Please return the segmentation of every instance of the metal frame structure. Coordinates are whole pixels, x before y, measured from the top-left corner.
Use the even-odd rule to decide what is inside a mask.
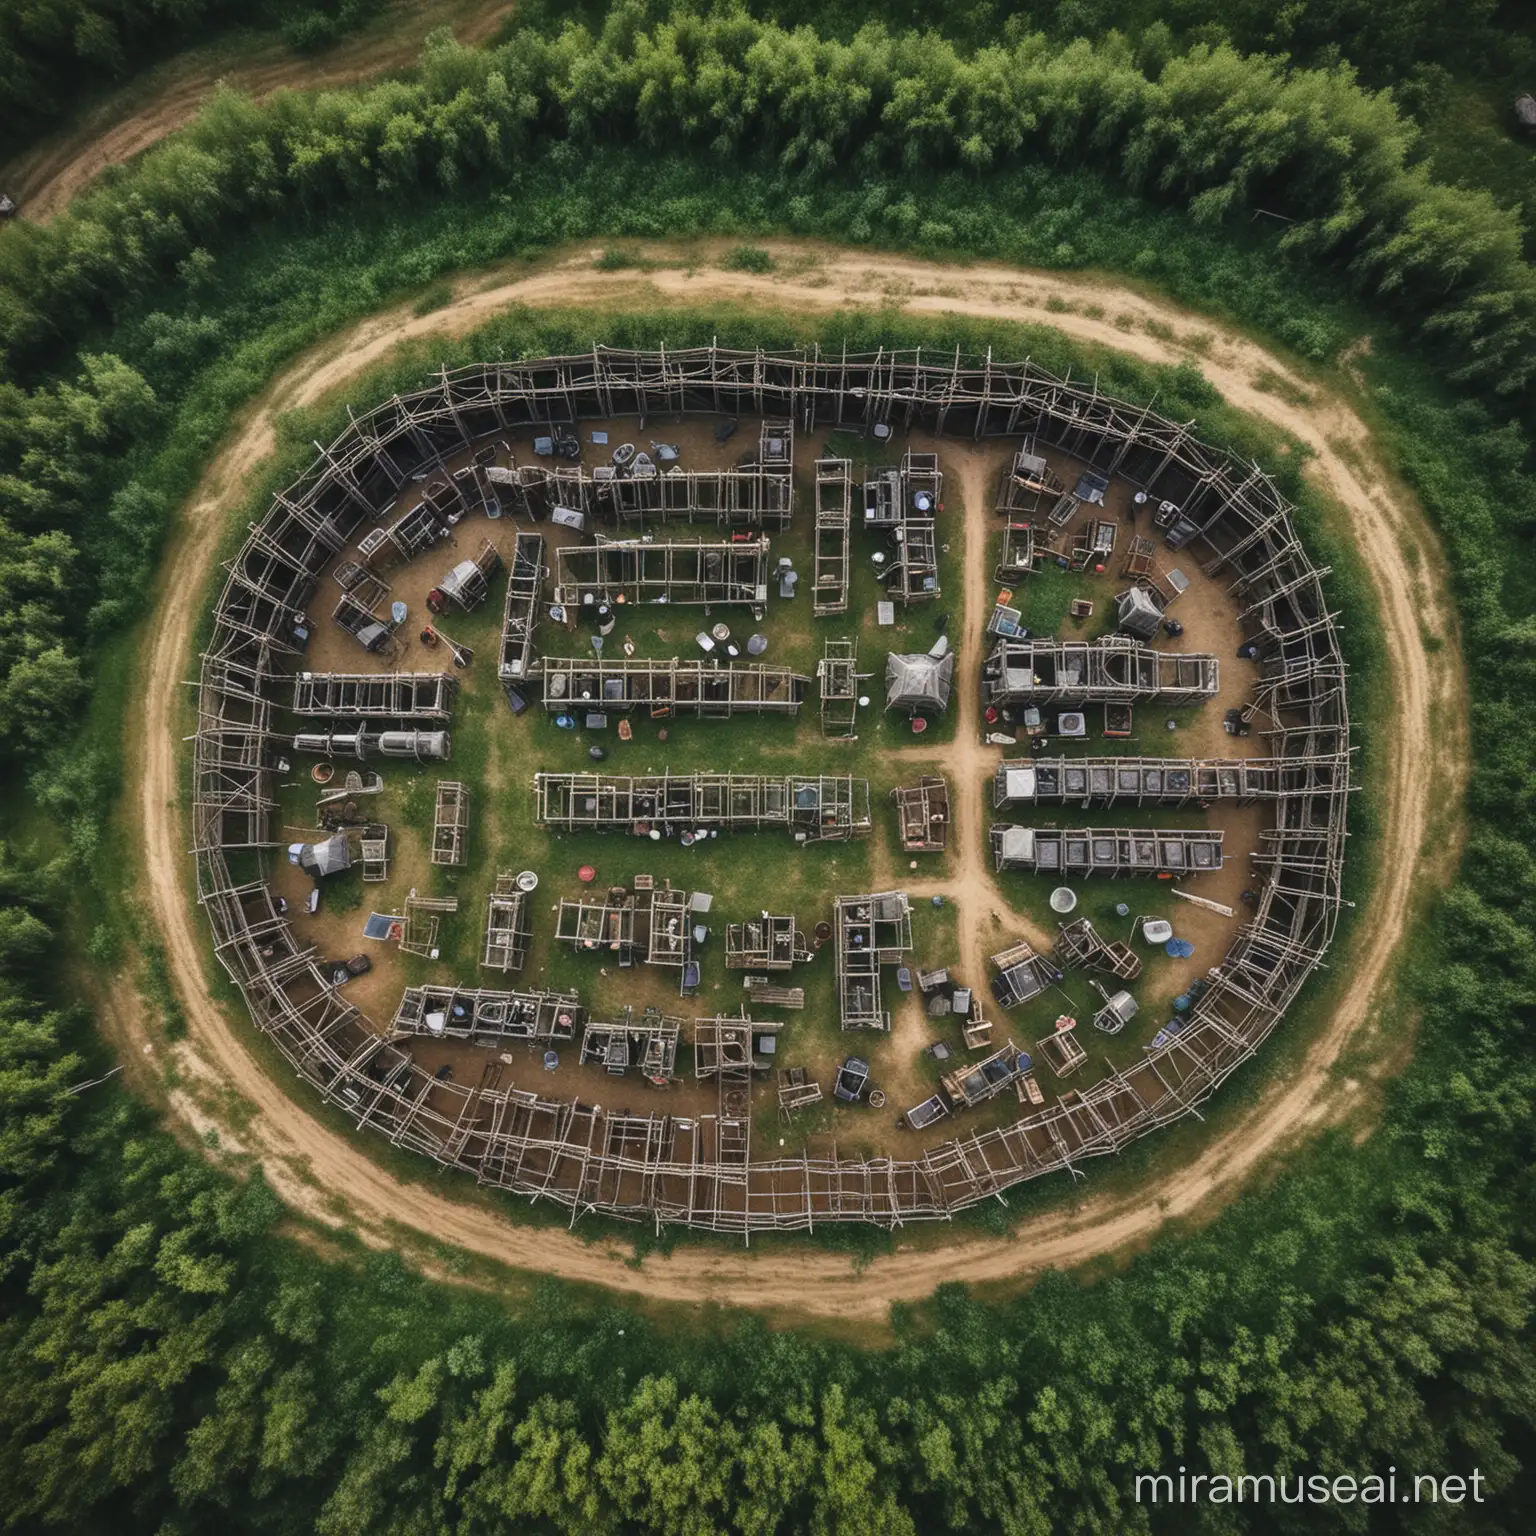
[[[683,1021],[648,1007],[637,1021],[633,1009],[626,1008],[622,1017],[614,1022],[590,1022],[585,1026],[580,1047],[579,1063],[601,1065],[611,1075],[622,1075],[634,1067],[655,1086],[665,1086],[673,1080],[676,1057]]]
[[[1223,863],[1223,832],[1215,830],[1048,829],[997,824],[992,827],[990,837],[996,870],[1018,870],[1061,878],[1084,878],[1091,874],[1188,876],[1220,870]]]
[[[516,537],[506,593],[498,663],[498,677],[505,685],[527,681],[537,666],[536,636],[541,592],[545,573],[543,536],[519,532]]]
[[[923,776],[915,785],[895,787],[891,792],[897,810],[899,834],[903,852],[943,852],[947,845],[950,816],[948,782],[941,776]]]
[[[536,822],[564,830],[624,831],[646,837],[652,830],[789,831],[799,842],[842,841],[868,834],[872,825],[868,781],[850,776],[776,776],[707,773],[625,776],[590,773],[540,773],[534,779]]]
[[[823,657],[818,663],[816,674],[820,701],[820,721],[823,738],[855,741],[860,675],[857,671],[857,638],[828,638],[824,643]]]
[[[1163,702],[1168,704],[1193,703],[1215,696],[1219,687],[1219,662],[1215,656],[1158,650],[1121,636],[1110,636],[1094,642],[1003,638],[983,662],[982,681],[984,703],[999,707],[1014,705]]]
[[[809,962],[812,954],[792,914],[772,914],[765,910],[758,918],[727,925],[725,964],[727,969],[787,971],[797,963]]]
[[[577,606],[590,594],[596,600],[627,605],[660,604],[704,607],[740,605],[762,610],[767,604],[770,540],[765,536],[748,540],[717,542],[698,540],[656,541],[647,536],[612,540],[599,534],[595,543],[561,547],[556,551],[554,602]]]
[[[531,943],[531,917],[526,893],[518,888],[516,873],[502,870],[498,875],[488,903],[487,923],[482,964],[484,968],[505,971],[522,971]]]
[[[453,866],[462,865],[466,860],[471,793],[467,785],[458,781],[438,781],[436,788],[431,862],[435,865]]]
[[[1063,968],[1079,968],[1108,973],[1122,980],[1135,980],[1141,972],[1142,961],[1124,940],[1106,940],[1088,917],[1081,917],[1068,924],[1058,924],[1059,937],[1052,951],[1052,960]]]
[[[850,574],[851,515],[853,486],[851,460],[824,457],[815,462],[815,491],[816,499],[812,596],[812,617],[833,616],[847,611]]]
[[[665,468],[637,455],[629,465],[603,465],[590,469],[580,465],[520,464],[508,449],[508,467],[497,475],[501,503],[515,514],[539,521],[560,507],[612,522],[673,521],[714,521],[720,525],[785,529],[792,523],[794,490],[792,472],[794,424],[789,418],[762,421],[757,448],[734,468],[687,471],[675,465]],[[598,383],[597,399],[606,394],[617,406],[619,393]],[[598,404],[595,410],[573,411],[566,421],[579,414],[612,416]],[[619,413],[644,416],[652,413],[644,406]],[[507,419],[503,427],[523,424]],[[533,417],[540,425],[549,418]]]
[[[1230,801],[1243,806],[1260,801],[1343,794],[1349,787],[1350,757],[1348,749],[1331,740],[1301,734],[1287,743],[1296,755],[1280,758],[1221,759],[1105,758],[1040,758],[1004,761],[994,776],[993,802],[996,808],[1064,804],[1111,807],[1119,804],[1174,806]]]
[[[835,898],[834,934],[840,1022],[842,1029],[873,1029],[890,1032],[892,1016],[881,1008],[881,966],[897,964],[913,947],[910,905],[904,891]]]
[[[1214,978],[1177,1033],[1081,1090],[1004,1124],[954,1137],[910,1157],[859,1156],[822,1143],[793,1156],[753,1156],[744,1115],[631,1113],[518,1087],[493,1060],[475,1082],[439,1082],[350,1002],[292,921],[278,911],[266,872],[284,738],[272,729],[273,703],[304,647],[317,583],[359,531],[380,520],[412,473],[441,473],[449,460],[513,429],[625,415],[769,415],[791,418],[800,432],[914,430],[966,438],[1015,436],[1091,464],[1177,507],[1180,547],[1226,590],[1258,655],[1258,690],[1247,711],[1272,757],[1347,759],[1346,673],[1320,570],[1306,556],[1284,497],[1261,469],[1202,445],[1185,426],[1028,364],[926,350],[773,354],[705,347],[684,351],[615,351],[470,365],[355,415],[295,483],[282,491],[226,568],[199,677],[190,821],[199,899],[209,919],[215,955],[245,999],[253,1021],[305,1082],[356,1125],[491,1186],[568,1209],[741,1235],[853,1220],[889,1226],[947,1217],[1028,1179],[1074,1170],[1196,1110],[1266,1039],[1327,952],[1339,911],[1348,786],[1344,779],[1276,794],[1258,858],[1267,876]]]
[[[443,673],[402,673],[368,674],[300,672],[294,679],[291,709],[295,715],[340,720],[355,720],[448,723],[458,688],[458,678]]]
[[[648,660],[583,657],[545,657],[540,664],[544,685],[544,707],[553,714],[572,709],[623,712],[646,707],[654,719],[674,714],[695,714],[702,718],[724,718],[745,713],[798,715],[811,679],[787,668],[755,663],[724,664],[691,659]]]
[[[691,953],[691,897],[666,883],[646,889],[627,890],[616,886],[598,900],[562,898],[557,912],[556,942],[569,944],[580,952],[607,952],[617,955],[621,967],[638,962],[669,967],[684,967]]]
[[[516,1040],[536,1045],[569,1042],[586,1023],[587,1012],[575,992],[510,991],[436,985],[406,987],[391,1023],[392,1036],[425,1036],[466,1040],[474,1044],[496,1045]]]
[[[756,1040],[760,1035],[776,1038],[784,1026],[779,1022],[756,1021],[743,1010],[736,1016],[717,1015],[707,1018],[695,1018],[693,1027],[694,1073],[697,1080],[715,1078],[743,1083],[750,1082],[753,1074],[764,1074],[774,1069],[777,1055],[760,1055],[756,1049]]]

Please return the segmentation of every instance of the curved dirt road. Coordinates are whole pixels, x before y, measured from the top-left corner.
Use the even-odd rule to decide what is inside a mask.
[[[418,61],[428,31],[447,25],[462,44],[487,40],[512,9],[511,0],[435,0],[429,4],[398,3],[380,23],[316,56],[300,56],[272,42],[224,67],[194,55],[189,60],[172,60],[135,81],[130,96],[112,97],[69,127],[47,137],[0,169],[0,185],[16,199],[24,218],[47,224],[109,166],[131,159],[188,123],[219,85],[226,84],[261,100],[288,86],[311,90],[339,87],[412,66]]]
[[[1466,737],[1446,733],[1461,686],[1460,656],[1435,539],[1412,502],[1369,477],[1373,456],[1367,428],[1341,398],[1311,400],[1311,386],[1248,340],[1131,291],[1089,281],[990,267],[954,268],[824,249],[811,270],[789,279],[707,270],[597,274],[589,253],[530,277],[461,288],[457,302],[419,317],[404,308],[366,320],[294,364],[269,390],[210,468],[165,560],[143,668],[144,689],[128,726],[130,776],[150,909],[157,912],[189,1025],[183,1077],[217,1077],[256,1108],[237,1134],[261,1158],[282,1195],[323,1222],[350,1221],[371,1241],[398,1243],[401,1228],[522,1269],[541,1271],[666,1301],[714,1300],[777,1312],[882,1319],[891,1300],[922,1298],[943,1280],[998,1281],[1078,1263],[1154,1235],[1163,1223],[1230,1197],[1308,1127],[1342,1118],[1355,1096],[1334,1070],[1347,1046],[1374,1031],[1373,1005],[1421,884],[1452,870],[1460,841],[1453,808],[1466,772]],[[1023,1223],[1015,1241],[979,1240],[895,1251],[856,1271],[848,1259],[803,1246],[750,1252],[688,1247],[632,1269],[628,1246],[516,1226],[476,1200],[466,1180],[459,1200],[395,1178],[368,1157],[361,1137],[335,1134],[270,1078],[245,1045],[250,1023],[227,1012],[209,995],[207,937],[188,895],[187,839],[179,825],[181,680],[220,534],[250,470],[271,448],[276,413],[321,398],[408,338],[469,329],[504,305],[574,306],[631,298],[648,306],[752,301],[804,313],[881,302],[920,311],[1041,322],[1154,362],[1191,355],[1168,330],[1196,336],[1203,372],[1232,403],[1283,428],[1316,451],[1309,470],[1348,514],[1380,602],[1394,707],[1381,747],[1383,846],[1370,923],[1357,924],[1331,1020],[1292,1075],[1272,1085],[1217,1138],[1146,1193],[1088,1196]],[[124,1001],[112,1012],[127,1055],[150,1047],[143,1011]],[[786,263],[808,248],[776,246]]]

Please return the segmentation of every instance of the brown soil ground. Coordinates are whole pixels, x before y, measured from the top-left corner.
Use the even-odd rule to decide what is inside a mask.
[[[424,5],[397,0],[375,24],[317,56],[296,56],[276,42],[265,42],[232,58],[220,57],[218,48],[172,61],[108,98],[77,122],[42,141],[0,169],[0,184],[17,202],[24,217],[42,224],[52,220],[107,167],[129,160],[185,125],[220,84],[230,86],[261,100],[286,87],[313,89],[341,87],[410,67],[416,62],[428,32],[446,25],[466,45],[490,38],[513,7],[508,0],[432,0]]]
[[[209,468],[165,561],[146,647],[145,685],[128,726],[128,757],[148,905],[158,916],[189,1021],[189,1039],[175,1051],[231,1085],[255,1108],[240,1137],[263,1158],[278,1189],[301,1209],[329,1223],[345,1218],[373,1242],[394,1242],[403,1228],[513,1266],[611,1286],[663,1301],[721,1300],[780,1313],[880,1319],[892,1300],[924,1297],[942,1280],[999,1281],[1084,1261],[1151,1237],[1165,1221],[1216,1208],[1310,1127],[1344,1117],[1352,1095],[1333,1070],[1346,1048],[1378,1027],[1372,1012],[1419,890],[1449,874],[1459,850],[1459,829],[1445,822],[1467,772],[1460,659],[1438,548],[1418,509],[1377,470],[1367,428],[1342,397],[1323,398],[1255,344],[1142,295],[1105,284],[992,267],[953,269],[897,258],[780,246],[777,255],[800,264],[790,279],[700,269],[609,275],[592,271],[590,252],[517,281],[468,284],[456,302],[422,317],[403,309],[372,317],[294,364],[265,394]],[[633,1269],[626,1246],[517,1227],[492,1210],[396,1179],[350,1140],[328,1129],[270,1079],[242,1040],[247,1021],[230,1017],[208,992],[206,939],[187,895],[186,839],[178,825],[180,679],[221,528],[250,471],[271,448],[275,415],[337,389],[406,338],[468,329],[504,305],[704,304],[722,300],[780,305],[803,313],[884,301],[919,310],[1041,322],[1155,362],[1191,355],[1179,338],[1197,335],[1200,367],[1231,403],[1287,430],[1316,450],[1308,470],[1348,513],[1380,601],[1395,705],[1383,751],[1383,865],[1370,916],[1335,967],[1348,977],[1327,1026],[1292,1074],[1272,1085],[1214,1141],[1160,1183],[1155,1201],[1143,1190],[1089,1197],[1026,1222],[1013,1242],[979,1239],[942,1247],[907,1246],[858,1270],[845,1258],[801,1248],[733,1253],[691,1247]],[[985,786],[998,752],[980,745],[973,688],[962,685],[959,739],[943,758],[971,792],[958,798],[953,871],[943,883],[960,908],[962,949],[973,972],[991,940],[992,878],[983,841]],[[966,504],[968,561],[962,675],[973,679],[981,641],[978,615],[991,596],[983,557],[991,514],[986,477],[953,454]],[[153,1051],[142,1008],[121,988],[106,1020],[126,1057]],[[1285,398],[1258,386],[1265,373],[1288,382]]]

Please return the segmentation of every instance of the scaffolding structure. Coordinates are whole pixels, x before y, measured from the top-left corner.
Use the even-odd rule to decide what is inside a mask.
[[[557,915],[556,942],[569,944],[579,952],[607,952],[615,955],[621,968],[640,963],[672,967],[684,967],[691,953],[691,896],[666,884],[634,890],[614,886],[601,899],[561,899]]]
[[[1046,829],[995,824],[990,832],[995,868],[1064,877],[1085,877],[1092,874],[1187,876],[1219,870],[1223,863],[1223,833],[1217,830]]]
[[[812,612],[815,618],[847,612],[849,590],[852,492],[852,465],[849,459],[823,458],[815,462],[816,509],[815,513]]]
[[[440,914],[457,912],[458,902],[457,897],[445,898],[420,897],[413,887],[404,903],[403,926],[398,945],[401,952],[431,959],[438,958],[438,940],[440,929]]]
[[[928,350],[771,353],[708,348],[614,352],[478,364],[438,375],[357,415],[271,507],[227,566],[199,676],[190,824],[199,898],[208,916],[215,953],[262,1031],[307,1085],[359,1127],[500,1190],[586,1212],[742,1235],[854,1220],[891,1227],[950,1216],[1029,1179],[1074,1170],[1196,1110],[1261,1046],[1328,951],[1339,909],[1349,783],[1341,772],[1276,792],[1258,858],[1266,877],[1208,988],[1185,1016],[1184,1028],[1070,1096],[907,1157],[861,1156],[818,1141],[795,1156],[752,1156],[745,1115],[635,1113],[516,1086],[499,1060],[488,1061],[477,1080],[440,1082],[348,1000],[290,918],[279,912],[266,875],[285,738],[273,734],[271,712],[308,640],[310,600],[356,531],[380,521],[414,474],[452,478],[448,462],[507,431],[619,416],[787,416],[803,431],[917,431],[967,438],[1014,436],[1093,465],[1177,509],[1166,534],[1225,589],[1258,656],[1258,690],[1245,712],[1272,759],[1348,759],[1347,677],[1323,580],[1301,545],[1287,501],[1260,468],[1205,446],[1185,426],[1030,365]]]
[[[1010,522],[1003,528],[999,558],[994,570],[994,580],[1004,587],[1012,587],[1034,573],[1037,550],[1036,530],[1033,524]]]
[[[498,677],[505,684],[518,684],[529,678],[537,663],[536,636],[542,585],[545,573],[544,559],[545,543],[541,535],[517,533],[506,593],[498,665]]]
[[[940,595],[936,518],[941,505],[943,476],[935,453],[908,450],[897,469],[880,471],[864,487],[863,521],[866,529],[885,531],[890,537],[894,557],[881,573],[887,592],[907,606],[917,601],[934,600]]]
[[[586,1022],[587,1011],[574,992],[492,990],[470,987],[429,985],[405,988],[391,1024],[393,1034],[455,1039],[491,1046],[517,1041],[533,1044],[557,1044],[570,1041]]]
[[[757,919],[726,925],[726,969],[746,969],[776,971],[791,969],[794,964],[808,962],[812,954],[792,914],[772,914],[764,910]]]
[[[780,1068],[777,1075],[777,1101],[780,1120],[787,1124],[791,1122],[796,1112],[822,1102],[823,1094],[820,1084],[809,1079],[804,1067]]]
[[[1212,655],[1161,651],[1118,635],[1092,642],[1003,638],[982,663],[983,702],[993,706],[1061,704],[1078,705],[1097,702],[1133,704],[1155,700],[1171,704],[1199,702],[1218,693],[1219,661]]]
[[[600,1065],[611,1075],[622,1075],[634,1068],[654,1086],[665,1087],[673,1080],[676,1057],[683,1021],[648,1007],[637,1020],[633,1008],[626,1007],[621,1018],[613,1023],[588,1022],[583,1033],[579,1059],[582,1065]]]
[[[653,719],[691,713],[702,718],[725,718],[740,714],[798,714],[811,680],[788,669],[759,663],[736,663],[728,665],[700,660],[658,660],[579,657],[546,657],[541,661],[545,708],[552,713],[580,710],[627,712],[645,708]]]
[[[468,786],[459,781],[438,781],[436,788],[431,862],[436,865],[453,866],[462,865],[466,858],[471,795]]]
[[[713,521],[722,526],[752,526],[782,530],[790,525],[793,513],[793,422],[783,419],[762,422],[757,447],[732,468],[687,471],[674,463],[664,468],[639,452],[627,463],[602,465],[590,469],[578,464],[520,464],[508,449],[508,467],[498,477],[501,503],[515,514],[539,521],[561,508],[611,522],[676,521]]]
[[[518,888],[516,873],[502,870],[498,875],[488,903],[487,923],[482,964],[484,968],[505,971],[522,971],[531,942],[531,916],[526,892]]]
[[[770,1072],[775,1065],[778,1035],[784,1026],[779,1022],[756,1021],[743,1010],[736,1016],[720,1015],[694,1019],[693,1039],[695,1079],[702,1080],[711,1078],[749,1084],[753,1075]]]
[[[860,675],[857,671],[857,642],[855,638],[827,639],[824,643],[824,653],[816,668],[820,702],[820,721],[823,738],[855,741]]]
[[[859,1029],[891,1030],[891,1016],[881,1005],[881,966],[899,964],[902,956],[913,948],[910,905],[905,892],[888,892],[869,895],[836,897],[834,929],[840,1024],[843,1030]]]
[[[388,838],[388,827],[380,823],[367,823],[359,830],[359,840],[362,870],[362,880],[367,883],[379,883],[387,880],[389,863]]]
[[[895,787],[892,791],[892,798],[897,808],[901,845],[904,852],[942,852],[946,848],[950,817],[950,808],[947,781],[941,776],[923,776],[915,785]]]
[[[1231,802],[1241,805],[1300,796],[1327,796],[1348,791],[1350,754],[1337,743],[1303,734],[1288,743],[1295,755],[1283,758],[1219,759],[1171,759],[1138,757],[1027,759],[1001,762],[993,781],[995,807],[1070,804],[1107,807],[1122,804],[1169,806]]]
[[[621,830],[645,838],[655,829],[668,836],[675,830],[748,831],[784,829],[800,842],[843,841],[869,833],[872,824],[868,781],[850,776],[811,777],[697,773],[634,776],[542,772],[535,775],[535,821],[564,830]]]
[[[1061,979],[1061,972],[1047,957],[1039,955],[1028,941],[1020,940],[989,958],[998,971],[991,984],[994,1000],[1005,1010],[1018,1006],[1042,994]]]
[[[741,605],[761,611],[767,603],[770,541],[765,535],[755,539],[712,543],[701,540],[655,541],[649,537],[612,539],[599,535],[594,544],[562,547],[556,551],[554,602],[574,606],[589,600],[625,605],[660,604],[703,607]]]
[[[1141,973],[1142,961],[1124,940],[1106,940],[1089,918],[1084,917],[1067,924],[1058,924],[1059,937],[1052,953],[1054,961],[1063,968],[1086,969],[1109,974],[1123,980],[1134,980]]]
[[[985,1102],[1007,1090],[1029,1070],[1028,1058],[1022,1056],[1014,1042],[1010,1040],[980,1060],[963,1064],[940,1078],[941,1087],[955,1109],[972,1107]]]
[[[448,723],[458,688],[458,678],[441,673],[402,673],[366,674],[301,672],[293,679],[292,712],[298,716],[348,720]]]
[[[1035,452],[1033,441],[1027,441],[1013,456],[1000,484],[995,510],[1000,515],[1013,520],[1037,517],[1043,501],[1049,501],[1053,506],[1065,492],[1065,486],[1051,470],[1045,457]]]

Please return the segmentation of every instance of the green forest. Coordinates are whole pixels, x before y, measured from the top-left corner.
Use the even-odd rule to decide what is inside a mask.
[[[0,766],[9,787],[0,876],[0,1527],[22,1531],[617,1532],[1526,1531],[1536,1487],[1536,1047],[1536,284],[1526,206],[1536,145],[1503,123],[1521,71],[1536,90],[1533,21],[1509,0],[1231,4],[1106,0],[961,5],[942,19],[907,3],[676,8],[622,1],[571,21],[535,6],[484,49],[435,38],[415,70],[366,86],[252,100],[222,90],[184,131],[102,176],[57,220],[0,227]],[[887,1343],[774,1327],[744,1312],[678,1315],[546,1280],[519,1288],[442,1282],[339,1234],[302,1233],[257,1171],[239,1179],[173,1136],[121,1082],[95,1016],[104,977],[128,973],[178,1032],[178,1008],[134,904],[119,805],[122,725],[136,630],[174,519],[230,425],[283,363],[345,323],[471,270],[585,242],[779,234],[1030,267],[1122,274],[1326,369],[1356,336],[1372,426],[1445,541],[1470,683],[1469,837],[1456,882],[1419,917],[1390,1007],[1413,1034],[1373,1135],[1320,1135],[1218,1217],[1090,1277],[1057,1273],[1002,1301],[952,1285],[893,1314]],[[157,0],[0,0],[0,92],[14,149],[190,33],[248,23],[250,8]],[[1207,1474],[1421,1470],[1482,1477],[1486,1501],[1462,1506],[1147,1507],[1132,1497],[1134,1473],[1183,1465]],[[512,317],[497,336],[509,355],[538,355],[589,323]],[[1127,366],[1124,391],[1168,389],[1196,416],[1220,407],[1196,369],[1158,379]],[[857,321],[780,336],[728,315],[720,341],[840,340]],[[287,423],[273,480],[308,453],[315,422]],[[659,320],[627,315],[604,339],[678,339]]]

